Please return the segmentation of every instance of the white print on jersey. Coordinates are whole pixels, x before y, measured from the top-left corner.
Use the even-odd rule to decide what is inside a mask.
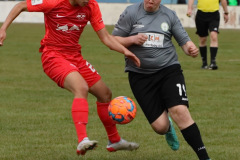
[[[168,32],[169,27],[167,23],[165,22],[164,21],[161,25],[161,29],[166,32],[167,30]]]
[[[145,41],[145,43],[141,46],[146,47],[151,47],[158,48],[162,48],[163,46],[164,35],[163,34],[149,33],[143,33],[146,34],[148,37],[147,41]]]
[[[136,24],[132,26],[135,28],[143,28],[145,26],[140,24]]]
[[[84,20],[86,17],[86,13],[78,13],[77,17],[76,15],[77,19],[82,20]]]
[[[77,25],[71,24],[67,24],[63,26],[60,26],[58,23],[56,30],[60,30],[64,32],[68,32],[68,33],[74,30],[80,30],[81,26],[80,24],[79,28]]]
[[[71,63],[70,65],[76,68],[78,68],[73,64]]]
[[[56,17],[58,18],[62,18],[66,16],[61,16],[57,14]]]
[[[43,2],[43,0],[31,0],[31,4],[34,5],[42,4]]]

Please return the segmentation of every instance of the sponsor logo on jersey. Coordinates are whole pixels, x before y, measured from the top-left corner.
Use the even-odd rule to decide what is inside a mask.
[[[56,30],[60,30],[61,31],[70,33],[72,31],[76,30],[80,30],[81,26],[82,25],[78,26],[74,24],[67,24],[62,26],[58,24]]]
[[[141,24],[136,24],[132,26],[134,27],[132,28],[143,28],[145,26]]]
[[[166,32],[167,30],[168,32],[169,26],[166,22],[165,22],[164,21],[161,25],[161,29]]]
[[[65,17],[66,16],[62,16],[57,14],[56,17],[59,18]]]
[[[163,47],[164,36],[163,34],[153,33],[145,33],[143,34],[147,35],[148,38],[142,46],[145,47],[161,48]]]
[[[71,63],[70,66],[74,66],[73,67],[77,68],[75,65]]]
[[[43,2],[43,0],[31,0],[31,4],[34,5],[42,4]]]
[[[101,23],[103,22],[103,21],[102,19],[97,22]]]
[[[86,13],[78,13],[78,15],[76,16],[78,20],[84,20],[86,17]]]

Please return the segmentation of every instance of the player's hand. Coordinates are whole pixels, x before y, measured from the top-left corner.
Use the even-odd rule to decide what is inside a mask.
[[[195,44],[191,41],[188,41],[184,46],[183,44],[182,48],[185,53],[186,54],[194,58],[198,56],[199,51]]]
[[[188,51],[189,55],[193,57],[193,58],[197,57],[199,53],[199,49],[195,46],[196,47],[192,46],[190,47],[189,47]]]
[[[125,56],[133,61],[137,67],[140,67],[140,61],[138,57],[136,57],[136,55],[129,51],[128,51],[124,53]]]
[[[6,32],[5,31],[0,29],[0,46],[4,45],[3,44],[3,42],[6,38]]]
[[[144,33],[140,33],[132,37],[135,38],[133,40],[134,44],[139,45],[143,45],[148,38],[147,35],[143,34]]]

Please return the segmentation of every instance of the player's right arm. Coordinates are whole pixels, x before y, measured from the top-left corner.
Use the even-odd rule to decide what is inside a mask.
[[[26,1],[22,1],[24,2],[20,2],[15,5],[10,12],[7,17],[5,21],[1,27],[0,30],[0,46],[4,45],[3,44],[3,42],[6,38],[6,31],[7,29],[13,21],[21,12],[26,11],[27,11],[27,5]]]

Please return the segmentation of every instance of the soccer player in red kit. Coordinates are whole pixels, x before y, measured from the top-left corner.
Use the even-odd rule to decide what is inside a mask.
[[[97,98],[97,103],[96,101],[98,115],[106,130],[108,136],[109,142],[106,149],[110,152],[120,150],[135,150],[140,146],[136,143],[126,141],[119,136],[116,126],[109,117],[107,109],[112,97],[111,91],[102,80],[100,76],[90,63],[83,58],[81,54],[81,47],[78,42],[81,34],[89,21],[102,42],[111,49],[116,51],[122,53],[129,58],[138,66],[140,66],[140,62],[138,58],[114,39],[107,31],[103,22],[98,3],[94,0],[26,0],[15,5],[7,17],[0,29],[0,46],[2,46],[6,36],[6,30],[15,18],[23,11],[34,12],[43,12],[44,14],[45,28],[46,32],[44,37],[41,42],[41,46],[39,50],[42,54],[41,56],[43,69],[46,74],[61,87],[73,93],[74,97],[72,105],[72,116],[75,126],[78,138],[77,155],[84,155],[87,151],[95,148],[97,144],[97,141],[89,140],[87,135],[86,126],[88,122],[88,106],[87,97],[89,92]]]

